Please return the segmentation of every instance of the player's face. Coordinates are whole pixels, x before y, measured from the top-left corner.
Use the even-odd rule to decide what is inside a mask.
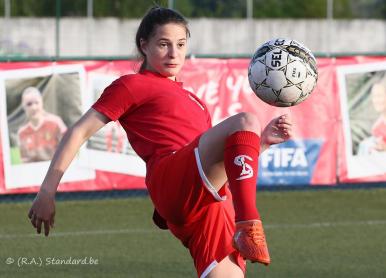
[[[35,94],[35,93],[31,93],[23,96],[22,104],[26,114],[28,118],[32,118],[40,116],[43,111],[43,105],[41,97]]]
[[[141,41],[141,46],[143,51],[146,55],[146,69],[156,72],[168,78],[175,79],[175,77],[180,71],[185,61],[185,57],[187,49],[187,35],[185,27],[182,25],[174,23],[169,23],[164,25],[160,25],[155,28],[154,35],[147,41]]]
[[[381,85],[376,85],[372,88],[372,92],[371,93],[373,106],[376,112],[382,112],[386,111],[386,88],[385,88]]]

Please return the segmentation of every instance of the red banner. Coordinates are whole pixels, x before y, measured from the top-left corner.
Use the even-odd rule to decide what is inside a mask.
[[[346,58],[321,58],[317,60],[319,76],[317,87],[307,101],[291,108],[279,108],[268,105],[258,99],[250,89],[247,77],[248,59],[192,59],[188,60],[179,79],[184,82],[184,87],[193,92],[206,103],[211,113],[214,124],[234,114],[244,111],[255,113],[264,125],[274,117],[286,113],[292,117],[295,124],[293,140],[271,148],[261,155],[259,169],[259,184],[272,186],[279,185],[335,185],[339,182],[379,181],[386,178],[386,167],[381,160],[386,153],[382,149],[374,130],[382,130],[373,123],[382,120],[381,113],[371,106],[371,94],[382,83],[386,70],[385,57],[348,57]],[[57,115],[67,127],[74,123],[91,105],[99,96],[104,87],[118,76],[134,72],[138,64],[132,61],[68,61],[66,62],[36,62],[0,63],[1,101],[0,194],[36,192],[49,165],[49,161],[44,159],[32,161],[21,152],[22,146],[21,131],[27,128],[22,92],[27,87],[37,87],[42,94],[43,105],[48,114]],[[145,188],[144,181],[144,165],[132,150],[119,124],[111,123],[90,139],[82,148],[59,187],[59,191],[71,191]],[[365,110],[368,117],[359,116]]]

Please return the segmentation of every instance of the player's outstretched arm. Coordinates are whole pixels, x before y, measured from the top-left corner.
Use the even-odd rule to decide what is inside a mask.
[[[270,145],[282,143],[286,141],[292,137],[292,122],[289,115],[285,114],[271,120],[268,124],[264,129],[261,135],[261,152],[267,149]]]
[[[102,127],[110,120],[107,117],[93,109],[90,109],[86,114],[65,133],[53,157],[49,168],[44,180],[28,214],[31,223],[38,233],[40,233],[43,225],[45,234],[47,236],[54,223],[55,211],[55,196],[60,180],[81,146],[87,139]]]

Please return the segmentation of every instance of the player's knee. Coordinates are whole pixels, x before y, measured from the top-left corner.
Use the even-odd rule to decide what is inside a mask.
[[[236,130],[234,131],[250,131],[255,132],[260,135],[261,129],[261,125],[259,120],[256,115],[247,112],[243,112],[236,115],[237,119],[236,124]]]

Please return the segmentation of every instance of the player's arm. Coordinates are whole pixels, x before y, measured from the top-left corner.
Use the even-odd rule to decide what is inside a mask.
[[[70,128],[67,131],[63,137],[53,157],[49,168],[39,192],[36,197],[29,212],[28,216],[31,220],[32,225],[36,228],[38,233],[40,233],[42,224],[44,225],[45,235],[47,236],[51,227],[53,227],[55,212],[55,194],[60,181],[63,175],[78,151],[81,145],[91,136],[108,122],[111,121],[107,117],[91,108],[81,119]]]
[[[17,144],[19,148],[21,161],[24,163],[30,162],[31,160],[31,156],[30,156],[28,151],[26,147],[25,140],[23,140],[20,129],[19,128],[18,135],[18,140]]]
[[[374,147],[376,151],[377,151],[381,152],[386,151],[386,143],[382,137],[376,139],[375,147]]]
[[[29,153],[28,151],[24,145],[25,144],[21,145],[19,146],[21,147],[19,147],[21,159],[23,163],[27,163],[31,161],[30,151]]]

